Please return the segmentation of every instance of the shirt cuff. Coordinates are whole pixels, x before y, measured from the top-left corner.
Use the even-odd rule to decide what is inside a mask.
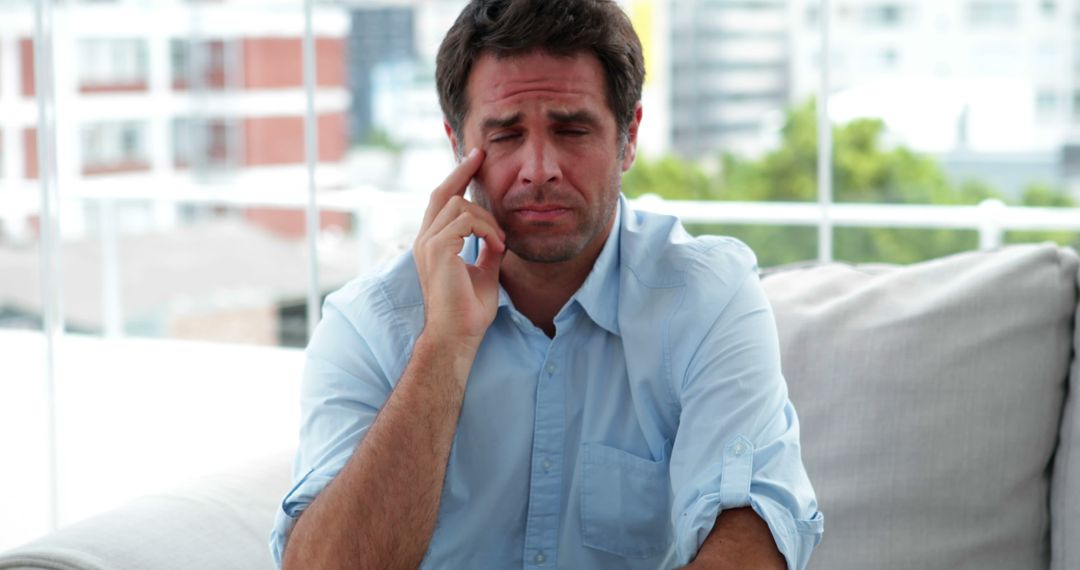
[[[820,543],[823,532],[824,520],[823,515],[816,510],[809,519],[795,519],[791,512],[769,497],[751,493],[750,498],[750,506],[767,524],[778,549],[785,558],[788,570],[802,570],[806,568],[813,549]]]
[[[676,559],[679,565],[686,565],[694,558],[715,524],[716,518],[722,510],[750,506],[750,484],[752,473],[753,445],[745,437],[737,436],[726,445],[723,452],[721,462],[712,465],[691,487],[694,496],[675,496],[675,505],[687,505],[676,517],[674,523]]]
[[[713,465],[698,481],[697,490],[692,497],[676,497],[676,505],[687,505],[674,520],[676,561],[680,566],[688,564],[696,555],[713,528],[717,517],[723,510],[750,506],[767,525],[778,549],[785,558],[788,570],[802,570],[806,567],[813,549],[820,543],[824,524],[823,515],[815,509],[808,520],[798,519],[793,511],[768,495],[752,491],[753,445],[741,435],[732,440],[724,449],[722,461]]]
[[[284,550],[289,536],[298,517],[314,500],[317,495],[324,490],[340,470],[341,465],[332,470],[322,469],[318,471],[311,469],[303,476],[285,496],[275,515],[274,526],[270,535],[269,546],[273,560],[277,568],[281,568]]]

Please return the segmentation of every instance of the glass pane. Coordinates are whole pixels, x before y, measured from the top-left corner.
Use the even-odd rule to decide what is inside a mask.
[[[43,385],[46,359],[45,339],[42,333],[42,314],[40,240],[41,223],[35,123],[37,114],[34,97],[33,62],[33,5],[30,0],[0,1],[0,110],[0,203],[0,365],[0,402],[4,403],[4,412],[0,414],[0,454],[6,464],[20,468],[0,469],[0,488],[19,490],[6,498],[7,505],[0,513],[0,551],[22,543],[47,528],[46,496],[45,407]]]
[[[966,0],[960,4],[884,2],[858,7],[833,4],[832,99],[829,113],[834,122],[836,200],[843,202],[904,203],[945,205],[974,204],[993,198],[1015,206],[1072,207],[1080,190],[1080,170],[1074,148],[1078,123],[1074,115],[1075,51],[1071,24],[1057,1],[1026,3],[1015,0]],[[869,232],[864,252],[879,251],[889,261],[935,257],[954,250],[961,243],[935,239],[895,243],[885,233]],[[811,93],[817,84],[796,71],[793,93]],[[1045,233],[1019,232],[1008,234],[1009,241],[1044,239]],[[842,254],[842,237],[837,233],[837,256]]]
[[[1074,206],[1080,189],[1080,152],[1075,147],[1080,91],[1075,88],[1078,46],[1059,2],[1045,2],[1029,5],[1009,0],[968,0],[957,6],[898,2],[832,3],[829,18],[832,45],[828,58],[831,87],[830,116],[833,127],[833,197],[839,203],[963,205],[994,198],[1012,205]],[[768,2],[687,2],[673,2],[668,39],[670,106],[659,114],[670,123],[670,157],[643,152],[623,183],[628,195],[654,193],[670,198],[720,200],[814,202],[817,198],[817,96],[822,66],[819,2],[800,0],[774,15]],[[835,234],[835,255],[853,260],[880,253],[882,262],[929,258],[954,250],[971,239],[916,239],[902,246],[893,243],[893,233],[852,230]],[[777,253],[758,251],[762,259],[790,259],[803,246],[776,240],[770,245],[788,250]],[[868,243],[844,245],[845,236],[863,235]],[[633,15],[637,4],[626,2]]]
[[[304,210],[307,201],[301,44],[304,21],[300,2],[191,2],[133,1],[55,3],[54,44],[57,111],[57,167],[60,179],[64,306],[68,332],[58,351],[57,374],[61,525],[116,506],[135,496],[232,463],[295,445],[295,388],[300,376],[301,352],[277,348],[306,343],[303,306],[308,286]],[[0,487],[21,489],[0,516],[0,549],[13,546],[47,530],[44,394],[45,346],[40,331],[36,117],[33,75],[33,2],[0,2],[0,146],[0,396],[14,413],[0,414],[0,452],[21,467],[0,472]],[[342,58],[322,58],[316,105],[320,127],[320,187],[342,189],[346,93]],[[340,49],[349,26],[343,9],[321,5],[314,21],[321,51]],[[326,290],[340,286],[355,272],[355,242],[339,240],[322,272]],[[350,212],[324,215],[321,229],[332,237],[351,224]],[[180,342],[176,339],[237,343],[256,346]],[[242,405],[245,422],[235,422]]]
[[[347,166],[344,185],[348,190],[343,200],[358,213],[357,223],[342,239],[359,247],[355,270],[362,273],[404,250],[412,241],[429,194],[453,168],[454,161],[443,127],[443,118],[438,100],[434,76],[436,53],[444,35],[465,4],[463,0],[448,0],[437,2],[373,3],[352,5],[348,9],[348,36],[343,56],[349,93]]]
[[[308,189],[305,140],[306,101],[303,77],[303,13],[301,0],[262,2],[77,2],[64,5],[57,17],[56,67],[72,74],[57,81],[58,103],[66,109],[59,130],[59,165],[74,214],[64,219],[71,249],[86,252],[88,262],[71,264],[67,280],[85,284],[86,291],[69,299],[71,329],[92,334],[215,341],[276,346],[303,346],[306,342],[306,302],[308,279],[305,211]],[[345,191],[348,95],[344,54],[350,19],[341,6],[321,5],[316,8],[318,185],[324,194]],[[341,286],[356,271],[356,240],[333,239],[352,231],[352,205],[323,213],[320,224],[330,262],[320,267],[324,291]]]

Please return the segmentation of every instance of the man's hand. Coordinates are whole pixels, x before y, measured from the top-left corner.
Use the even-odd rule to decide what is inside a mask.
[[[426,305],[426,326],[414,346],[408,365],[346,465],[296,521],[284,553],[283,569],[317,568],[321,570],[367,568],[390,569],[419,567],[433,534],[448,460],[464,396],[466,382],[477,349],[497,310],[499,266],[505,249],[504,236],[490,213],[462,198],[466,188],[484,160],[483,152],[473,151],[433,193],[413,251]],[[458,256],[465,238],[472,233],[484,239],[487,244],[474,267],[467,264]]]
[[[414,255],[425,304],[425,335],[440,342],[464,342],[467,347],[474,349],[478,347],[497,310],[499,269],[505,250],[505,235],[490,212],[464,198],[465,189],[486,158],[482,150],[474,149],[432,194],[419,232],[414,244]],[[459,256],[465,240],[472,233],[486,242],[475,265],[468,265]]]

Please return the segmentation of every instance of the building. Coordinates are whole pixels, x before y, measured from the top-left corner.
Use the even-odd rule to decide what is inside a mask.
[[[362,143],[370,140],[379,129],[375,121],[376,94],[379,83],[405,75],[410,81],[417,58],[414,15],[416,10],[413,6],[397,4],[393,5],[362,5],[349,10],[351,24],[348,40],[348,84],[352,99],[350,118],[350,137],[352,141]]]
[[[94,197],[118,193],[147,197],[140,214],[126,213],[133,227],[169,228],[181,223],[193,210],[154,197],[184,194],[197,187],[219,193],[302,193],[306,191],[304,116],[306,106],[302,60],[303,13],[298,3],[229,1],[208,3],[167,0],[152,3],[122,0],[110,2],[71,2],[54,8],[54,44],[57,168],[62,196],[84,198],[64,201],[61,227],[65,237],[80,237],[94,228]],[[38,175],[32,3],[4,5],[0,26],[0,136],[0,237],[16,242],[33,238],[37,222]],[[348,15],[340,8],[319,4],[314,13],[317,58],[315,107],[318,118],[320,187],[344,186],[342,161],[346,151],[349,96],[344,79]],[[249,208],[245,216],[290,234],[302,233],[303,213]]]
[[[938,157],[946,168],[960,177],[982,173],[1017,191],[1020,181],[1007,181],[993,173],[1003,170],[1029,172],[1036,179],[1080,189],[1080,164],[1075,164],[1080,135],[1080,4],[1074,0],[967,0],[960,2],[936,2],[932,0],[836,0],[830,4],[830,83],[835,97],[829,109],[834,119],[849,119],[859,114],[885,118],[887,127],[896,141]],[[790,32],[792,102],[802,101],[817,94],[821,64],[818,1],[796,0],[792,4]]]
[[[187,224],[178,229],[117,237],[117,261],[108,261],[107,245],[95,237],[66,240],[62,245],[66,286],[62,294],[67,332],[123,335],[301,347],[307,342],[306,315],[307,268],[305,243],[260,229],[241,219],[219,219]],[[8,328],[41,330],[42,312],[38,246],[22,248],[0,248],[0,274],[21,277],[0,280],[0,330]],[[357,273],[356,242],[349,240],[323,240],[319,259],[322,290],[331,291],[343,285]]]
[[[707,158],[724,151],[744,154],[757,154],[769,145],[768,130],[790,101],[788,17],[788,2],[781,0],[670,0],[668,39],[670,43],[670,122],[672,150],[687,158]]]

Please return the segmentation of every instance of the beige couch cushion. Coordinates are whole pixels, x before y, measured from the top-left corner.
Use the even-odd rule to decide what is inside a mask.
[[[1051,491],[1051,541],[1052,559],[1051,570],[1074,570],[1080,568],[1080,408],[1080,332],[1080,311],[1078,309],[1074,329],[1074,350],[1070,385],[1064,412],[1057,455],[1055,460]],[[1080,287],[1080,272],[1076,279]]]
[[[820,569],[1046,569],[1049,564],[1049,473],[1058,434],[1072,348],[1072,325],[1076,304],[1077,256],[1070,250],[1042,245],[1009,247],[993,252],[973,252],[906,267],[828,265],[772,272],[763,279],[777,316],[785,373],[801,422],[804,459],[828,525],[809,567]],[[1063,540],[1080,541],[1076,534]]]
[[[279,500],[289,487],[289,463],[292,453],[274,456],[229,472],[203,478],[182,489],[145,496],[109,512],[66,527],[28,544],[0,555],[0,570],[226,570],[269,570],[274,568],[268,546],[268,535]]]

